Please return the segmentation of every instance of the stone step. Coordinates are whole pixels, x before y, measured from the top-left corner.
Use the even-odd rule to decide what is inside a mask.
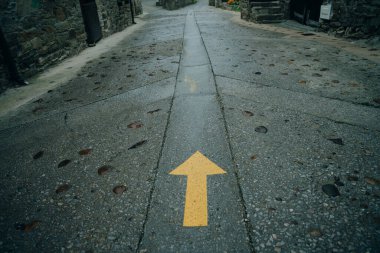
[[[281,7],[269,7],[265,8],[259,7],[252,7],[252,9],[251,9],[253,13],[262,14],[281,14],[282,10]]]
[[[252,20],[259,23],[270,23],[281,22],[283,19],[283,14],[262,14],[252,13]]]
[[[283,18],[282,10],[281,6],[280,1],[268,1],[262,0],[254,1],[256,0],[250,1],[251,20],[258,23],[270,23],[281,22]]]
[[[260,20],[254,21],[257,23],[264,24],[279,23],[283,22],[285,20],[281,19],[277,19],[279,20]]]

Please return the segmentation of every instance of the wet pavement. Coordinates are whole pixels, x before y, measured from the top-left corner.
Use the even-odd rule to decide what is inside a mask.
[[[143,2],[147,14],[137,20],[144,24],[107,52],[90,61],[70,80],[0,118],[0,164],[2,171],[0,178],[0,252],[298,252],[380,252],[380,53],[374,48],[360,46],[338,47],[322,34],[302,35],[302,31],[293,31],[275,26],[253,26],[243,21],[236,21],[239,14],[208,7],[206,0],[176,11],[165,11],[149,0]],[[185,227],[183,223],[188,177],[168,174],[196,152],[200,152],[227,173],[207,176],[208,226]],[[363,50],[371,53],[359,54]]]

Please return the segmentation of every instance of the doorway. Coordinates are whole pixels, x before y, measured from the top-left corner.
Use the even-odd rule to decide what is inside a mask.
[[[86,34],[87,32],[87,42],[89,46],[92,46],[102,38],[102,32],[99,19],[97,7],[95,0],[80,0],[80,5],[84,23]]]
[[[306,25],[318,27],[319,25],[320,9],[323,2],[323,0],[292,0],[290,4],[290,14],[291,18],[296,20],[301,23]]]

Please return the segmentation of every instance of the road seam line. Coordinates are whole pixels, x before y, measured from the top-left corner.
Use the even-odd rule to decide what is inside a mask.
[[[327,120],[337,124],[341,124],[355,127],[360,128],[364,130],[369,130],[373,131],[378,132],[380,133],[380,130],[375,129],[366,127],[365,126],[357,125],[350,123],[333,119],[325,116],[321,116],[316,114],[308,113],[307,112],[294,110],[295,109],[286,108],[287,111],[297,112],[298,113],[309,116],[315,117],[321,119]],[[223,96],[236,98],[247,102],[250,103],[263,104],[263,103],[258,101],[240,97],[235,95],[227,94],[223,94],[225,95]],[[282,107],[271,104],[271,108],[273,108],[277,109],[281,111],[283,110]]]
[[[34,123],[40,120],[43,120],[52,117],[57,116],[61,114],[65,114],[70,113],[79,109],[98,103],[109,100],[110,99],[127,94],[127,93],[135,91],[141,88],[145,88],[151,85],[168,80],[174,78],[176,78],[176,76],[172,76],[167,78],[153,82],[146,84],[142,86],[131,89],[121,93],[117,94],[98,100],[93,101],[89,103],[75,107],[62,111],[58,112],[48,113],[42,117],[29,121],[27,121],[17,125],[2,129],[0,129],[0,133],[14,128],[17,128],[25,126],[25,125]],[[30,101],[29,103],[28,101],[28,105],[34,103]],[[8,116],[3,116],[6,117]]]
[[[317,96],[316,94],[310,93],[305,93],[300,91],[296,91],[291,89],[287,89],[275,86],[273,86],[259,82],[254,82],[246,80],[220,75],[217,74],[214,76],[219,77],[234,80],[247,83],[249,84],[258,85],[271,88],[280,90],[289,91],[295,93],[313,96]],[[323,98],[344,102],[355,105],[362,106],[368,108],[373,108],[380,109],[380,107],[373,105],[364,103],[360,103],[351,101],[344,100],[339,98],[326,96],[325,96],[322,95],[317,97]]]
[[[243,208],[242,212],[243,214],[243,221],[245,225],[246,231],[248,238],[248,242],[250,250],[253,253],[255,252],[253,244],[253,237],[251,232],[253,228],[249,218],[247,214],[247,209],[240,182],[236,160],[233,154],[233,150],[232,149],[230,136],[225,115],[224,108],[222,104],[222,99],[220,95],[218,87],[216,82],[215,75],[210,57],[200,29],[197,20],[195,10],[194,15],[195,22],[199,31],[200,36],[208,58],[213,76],[216,92],[216,96],[222,115],[224,126],[228,147],[232,161],[234,169],[234,173],[236,180],[238,188],[240,200],[241,204]]]
[[[168,129],[169,127],[172,110],[174,102],[175,96],[180,70],[181,65],[180,65],[182,57],[184,44],[184,38],[186,21],[185,20],[183,27],[182,46],[182,50],[180,56],[177,72],[172,98],[170,103],[170,107],[168,112],[167,121],[165,128],[158,159],[157,162],[156,166],[154,169],[154,175],[152,187],[151,187],[148,199],[148,204],[146,210],[145,218],[143,224],[142,229],[136,249],[136,253],[138,253],[142,245],[142,243],[145,233],[146,225],[149,218],[149,215],[152,203],[153,195],[156,185],[157,178],[159,167],[161,160],[163,152],[164,147],[166,142]]]

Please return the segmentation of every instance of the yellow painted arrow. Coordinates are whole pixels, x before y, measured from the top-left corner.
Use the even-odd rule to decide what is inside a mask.
[[[187,184],[185,205],[183,226],[187,227],[206,226],[208,225],[207,189],[207,175],[224,174],[226,172],[198,151],[170,173],[172,175],[187,175]]]

